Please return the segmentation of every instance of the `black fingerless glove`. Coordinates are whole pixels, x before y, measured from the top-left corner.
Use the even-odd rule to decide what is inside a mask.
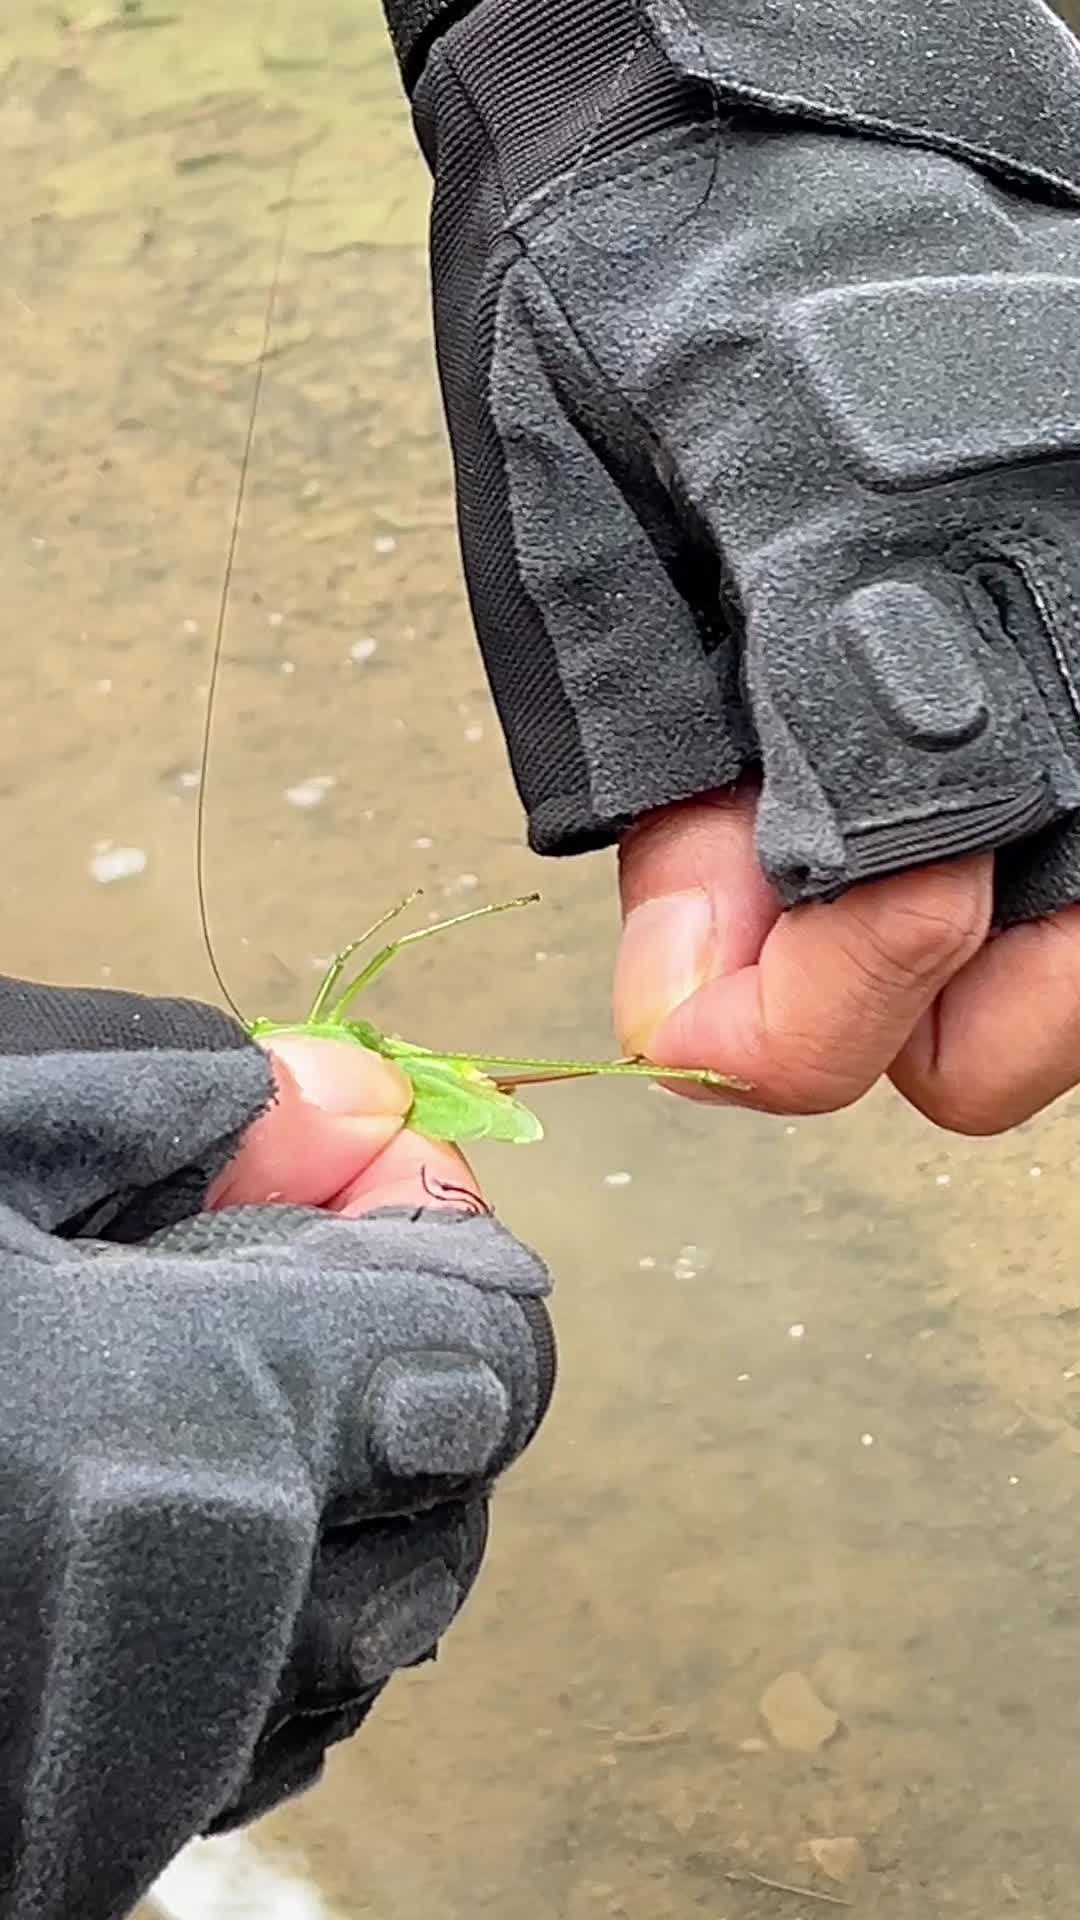
[[[478,1575],[492,1487],[537,1431],[553,1389],[554,1354],[543,1265],[493,1221],[443,1211],[350,1218],[270,1206],[199,1213],[208,1186],[273,1095],[267,1058],[224,1015],[190,1003],[1,983],[0,993],[0,1917],[18,1920],[120,1920],[188,1838],[247,1820],[316,1778],[327,1746],[354,1732],[396,1669],[430,1658]]]
[[[758,763],[765,779],[758,827],[760,860],[787,903],[837,894],[853,883],[959,852],[1000,847],[998,918],[1015,920],[1080,897],[1080,47],[1038,0],[522,0],[386,0],[435,189],[432,248],[437,336],[471,602],[537,850],[561,854],[604,844],[649,809],[729,783]]]

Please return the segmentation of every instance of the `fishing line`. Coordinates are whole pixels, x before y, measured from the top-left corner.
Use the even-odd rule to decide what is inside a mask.
[[[215,712],[231,588],[265,370],[271,343],[274,319],[288,237],[299,158],[298,153],[293,156],[286,183],[284,212],[278,238],[274,268],[265,311],[262,339],[257,361],[219,603],[204,718],[196,816],[196,890],[200,923],[207,958],[218,988],[232,1012],[246,1025],[245,1017],[228,988],[216,953],[211,931],[206,884],[206,839],[208,778]]]

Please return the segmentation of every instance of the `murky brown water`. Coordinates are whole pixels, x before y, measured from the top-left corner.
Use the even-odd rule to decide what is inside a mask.
[[[811,1920],[824,1906],[744,1878],[752,1872],[847,1898],[874,1920],[1073,1913],[1080,1876],[1075,1762],[1080,1731],[1080,1332],[1076,1105],[990,1146],[950,1142],[882,1096],[840,1120],[797,1124],[706,1113],[636,1089],[577,1088],[547,1094],[548,1145],[482,1163],[500,1208],[556,1268],[564,1371],[556,1415],[499,1506],[487,1578],[435,1671],[405,1679],[317,1792],[233,1847],[196,1850],[161,1895],[178,1920],[258,1913],[261,1920],[456,1920],[467,1915]],[[221,958],[241,1004],[269,1012],[305,1002],[318,958],[414,883],[440,908],[543,886],[544,907],[413,956],[386,982],[381,1008],[420,1039],[512,1049],[605,1050],[614,892],[606,858],[548,868],[528,858],[464,610],[431,359],[423,245],[426,192],[373,0],[148,0],[127,18],[109,1],[63,28],[38,0],[6,0],[0,35],[0,310],[6,339],[0,568],[8,633],[0,674],[7,896],[5,970],[209,993],[193,894],[194,791],[208,659],[251,383],[291,162],[299,155],[294,210],[236,575],[211,786],[210,885]],[[103,886],[91,863],[122,848],[145,855],[144,872]],[[858,1841],[853,1879],[830,1879],[822,1840]]]

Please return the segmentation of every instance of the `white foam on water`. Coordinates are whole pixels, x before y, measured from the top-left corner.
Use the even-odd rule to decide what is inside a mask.
[[[103,843],[97,846],[89,863],[90,876],[101,884],[108,884],[140,875],[146,870],[149,856],[141,848],[117,846]]]
[[[244,1833],[191,1843],[172,1863],[151,1891],[150,1908],[165,1920],[333,1920],[332,1911],[315,1888],[271,1862]]]
[[[285,797],[290,805],[302,809],[311,809],[321,804],[325,798],[327,793],[335,784],[334,777],[326,775],[320,775],[300,782],[285,790]]]

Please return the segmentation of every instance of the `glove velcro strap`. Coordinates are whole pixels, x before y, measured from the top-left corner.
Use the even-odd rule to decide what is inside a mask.
[[[795,118],[931,147],[1080,204],[1080,43],[1041,0],[876,0],[869,6],[847,0],[643,0],[643,9],[670,60],[682,74],[711,86],[721,97]]]

